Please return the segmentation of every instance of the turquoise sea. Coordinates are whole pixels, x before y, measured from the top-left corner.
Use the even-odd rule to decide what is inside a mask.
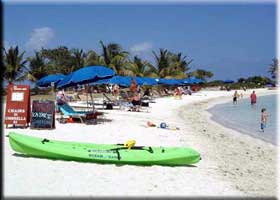
[[[276,145],[277,143],[277,95],[269,95],[267,96],[263,96],[257,97],[257,102],[255,106],[251,106],[250,99],[247,98],[243,99],[239,99],[236,105],[231,102],[229,103],[219,104],[207,110],[213,115],[211,119],[225,126],[238,131],[266,141]],[[268,118],[267,125],[264,132],[261,132],[260,127],[261,115],[261,111],[262,107],[267,109]]]

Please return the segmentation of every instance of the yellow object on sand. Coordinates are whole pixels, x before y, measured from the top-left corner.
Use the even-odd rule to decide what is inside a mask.
[[[131,149],[136,143],[136,141],[134,140],[129,140],[123,145],[129,149]]]
[[[174,98],[177,99],[182,99],[182,96],[178,95],[175,95]]]

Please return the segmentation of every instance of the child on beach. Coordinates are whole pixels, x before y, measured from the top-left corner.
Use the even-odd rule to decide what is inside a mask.
[[[261,113],[261,129],[263,133],[264,131],[265,126],[266,128],[267,116],[266,109],[264,108],[262,108]]]

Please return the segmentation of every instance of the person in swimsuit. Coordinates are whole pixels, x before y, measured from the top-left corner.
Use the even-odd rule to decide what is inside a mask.
[[[262,108],[261,113],[261,129],[263,133],[265,128],[266,127],[267,117],[266,109],[264,108]]]
[[[237,104],[237,100],[238,96],[239,96],[237,91],[235,91],[233,97],[233,104]]]
[[[255,95],[255,91],[254,90],[250,96],[251,101],[251,105],[252,105],[256,104],[257,98],[256,93]]]
[[[139,108],[141,104],[141,94],[139,93],[135,93],[133,97],[131,102],[133,106],[133,109],[131,110],[139,112],[140,111]]]

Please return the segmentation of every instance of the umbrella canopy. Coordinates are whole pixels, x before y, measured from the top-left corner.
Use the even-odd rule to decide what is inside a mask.
[[[203,80],[198,78],[192,77],[188,78],[179,80],[182,82],[180,83],[187,84],[197,84],[202,83],[205,81]]]
[[[89,84],[90,86],[95,85],[109,84],[110,84],[109,81],[113,78],[111,77],[112,78],[101,79],[96,81]]]
[[[40,87],[46,87],[51,86],[51,83],[54,83],[55,85],[59,82],[65,78],[65,75],[61,74],[51,74],[53,75],[48,75],[40,79],[36,82],[36,85]]]
[[[121,76],[117,75],[110,78],[106,79],[99,80],[90,84],[91,85],[108,84],[117,84],[123,87],[130,87],[131,81],[133,77],[127,76]],[[141,85],[139,86],[146,85],[155,85],[159,83],[154,79],[156,78],[144,77],[136,77],[135,80],[137,85]]]
[[[224,81],[222,82],[227,84],[228,83],[234,83],[234,81],[232,80],[226,80]]]
[[[177,79],[169,79],[162,78],[158,79],[155,80],[158,80],[158,84],[169,85],[181,85],[181,82]]]
[[[136,81],[137,85],[141,85],[139,86],[146,85],[157,85],[158,83],[155,78],[145,77],[136,77]]]
[[[75,71],[68,75],[61,81],[58,83],[57,87],[59,88],[63,88],[73,86],[80,84],[85,84],[97,81],[101,79],[109,78],[115,75],[115,72],[111,69],[107,67],[101,66],[87,66],[89,67],[84,67],[80,69]]]
[[[129,87],[131,82],[131,80],[132,78],[128,76],[122,76],[116,75],[118,76],[113,76],[113,77],[100,80],[97,81],[90,84],[91,85],[110,84],[117,84],[123,87]]]

